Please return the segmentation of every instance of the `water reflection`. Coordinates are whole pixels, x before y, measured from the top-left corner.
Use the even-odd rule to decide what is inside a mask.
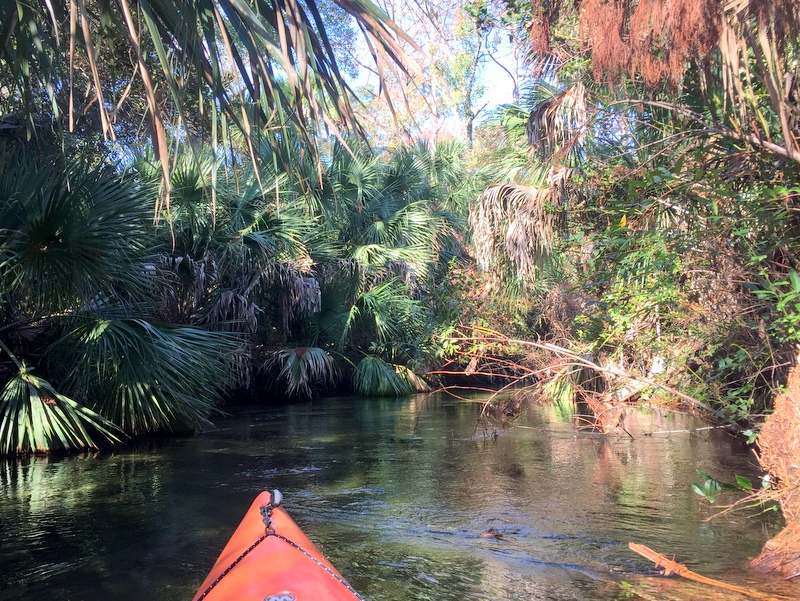
[[[366,598],[377,600],[535,599],[712,598],[713,593],[686,582],[650,577],[652,566],[626,548],[632,540],[677,557],[693,570],[746,585],[744,567],[777,526],[771,517],[704,522],[709,512],[690,493],[698,468],[727,481],[735,475],[757,476],[750,453],[718,431],[644,436],[650,432],[696,427],[691,418],[654,412],[629,414],[624,425],[631,435],[605,437],[573,429],[572,417],[555,408],[533,408],[511,428],[486,435],[477,422],[480,405],[446,398],[417,397],[407,400],[330,400],[275,409],[253,409],[221,422],[217,431],[144,445],[108,455],[4,463],[0,472],[0,599],[190,599],[256,492],[266,488],[281,488],[292,515]]]

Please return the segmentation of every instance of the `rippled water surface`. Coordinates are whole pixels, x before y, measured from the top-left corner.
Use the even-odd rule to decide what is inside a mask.
[[[766,580],[746,571],[746,564],[781,524],[773,512],[753,519],[742,515],[706,521],[712,511],[690,491],[699,469],[729,482],[738,474],[757,480],[758,472],[751,452],[720,431],[679,432],[700,425],[685,417],[651,412],[631,413],[626,419],[627,434],[607,437],[574,429],[571,419],[547,408],[532,408],[508,428],[477,428],[480,404],[445,397],[418,397],[408,400],[332,399],[277,408],[251,408],[219,421],[217,431],[139,445],[96,456],[0,463],[0,600],[190,600],[254,496],[262,489],[281,488],[287,510],[367,600],[433,600],[736,599],[740,597],[681,580],[656,576],[651,563],[627,549],[630,541],[645,544],[686,564],[692,570],[733,583],[800,598],[800,585]],[[734,502],[736,493],[726,493],[717,504]]]

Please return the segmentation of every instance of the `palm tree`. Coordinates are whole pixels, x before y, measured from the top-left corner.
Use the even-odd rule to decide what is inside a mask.
[[[575,187],[570,185],[571,178],[585,163],[589,115],[585,86],[579,80],[571,85],[554,86],[545,81],[536,82],[524,97],[527,108],[511,105],[503,107],[495,114],[493,128],[505,142],[495,157],[492,175],[495,181],[483,190],[471,207],[470,218],[478,265],[487,272],[493,271],[508,281],[518,281],[518,291],[535,282],[542,268],[553,260],[552,251],[566,224],[566,210],[571,201],[575,201]]]
[[[279,306],[282,322],[264,314],[262,323],[283,332],[289,345],[267,354],[266,366],[281,380],[286,378],[292,393],[309,394],[302,382],[307,374],[305,359],[315,357],[309,349],[322,354],[333,351],[355,363],[366,354],[376,354],[401,367],[413,357],[408,351],[412,341],[423,336],[424,323],[421,299],[433,281],[434,272],[461,250],[464,220],[455,215],[464,205],[465,178],[458,175],[461,146],[442,143],[440,156],[426,145],[404,148],[383,157],[374,156],[368,149],[352,144],[359,152],[351,152],[336,142],[325,160],[321,178],[312,162],[300,162],[282,193],[265,195],[263,201],[284,219],[292,215],[309,226],[300,234],[305,262],[285,261],[279,264],[279,280],[273,280],[273,301],[260,306]],[[261,338],[261,348],[264,352],[277,342]],[[268,164],[272,147],[262,151],[262,159]],[[326,366],[318,360],[314,365]]]
[[[237,335],[191,327],[176,327],[156,322],[155,317],[164,283],[156,261],[157,255],[148,207],[154,189],[133,182],[123,181],[108,169],[90,168],[79,162],[42,164],[20,152],[4,151],[0,163],[0,284],[2,299],[0,330],[0,427],[2,452],[44,452],[51,449],[95,446],[96,435],[114,440],[126,433],[192,427],[204,423],[229,384],[241,343]]]

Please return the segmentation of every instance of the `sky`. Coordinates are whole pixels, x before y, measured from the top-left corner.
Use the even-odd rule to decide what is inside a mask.
[[[480,71],[480,80],[486,88],[479,104],[487,103],[487,110],[502,104],[508,104],[513,102],[513,81],[508,73],[493,60],[487,60]],[[512,73],[516,71],[516,65],[512,50],[509,44],[503,43],[493,54],[494,59],[501,64]]]
[[[490,57],[486,54],[479,68],[477,86],[483,89],[482,96],[474,98],[473,110],[480,110],[476,125],[486,118],[495,107],[502,104],[508,104],[514,101],[514,84],[510,73],[519,73],[508,36],[498,33],[494,37]],[[406,19],[407,23],[400,23],[418,44],[431,55],[436,55],[441,58],[463,50],[458,41],[458,36],[453,34],[452,29],[459,26],[455,16],[446,15],[440,29],[432,28],[430,22]],[[411,107],[419,125],[421,137],[435,136],[439,133],[448,132],[454,135],[463,135],[465,128],[463,118],[459,116],[456,110],[443,111],[442,107],[448,102],[444,98],[438,106],[418,102]],[[367,85],[374,91],[378,90],[378,76],[371,67],[374,63],[365,43],[359,36],[354,48],[358,62],[369,67],[361,67],[353,83],[356,90]],[[400,107],[404,106],[402,99],[393,97],[393,102]],[[431,89],[435,84],[427,80],[422,80]],[[424,56],[419,62],[424,66],[425,62]],[[391,119],[384,115],[384,120]],[[439,113],[439,117],[431,116]],[[391,0],[399,2],[404,0]]]

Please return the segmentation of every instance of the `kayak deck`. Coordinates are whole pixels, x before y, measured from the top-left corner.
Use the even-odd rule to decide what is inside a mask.
[[[296,524],[280,504],[281,496],[278,491],[264,491],[256,498],[193,599],[198,601],[353,601],[361,599],[353,589]]]

